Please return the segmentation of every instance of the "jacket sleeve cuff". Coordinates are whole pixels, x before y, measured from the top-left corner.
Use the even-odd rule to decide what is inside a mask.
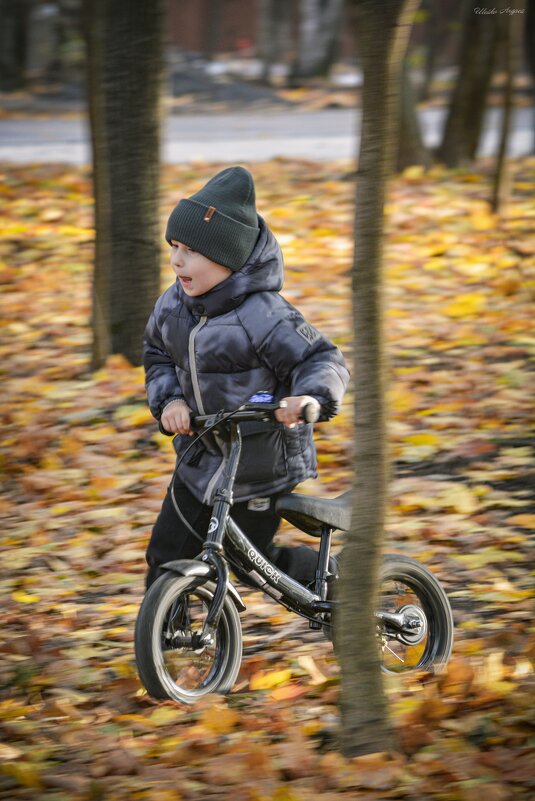
[[[321,410],[319,422],[324,422],[330,419],[336,415],[340,408],[340,403],[331,398],[315,395],[316,400],[320,403]]]
[[[167,407],[176,402],[179,401],[185,402],[185,398],[182,396],[173,396],[173,397],[166,399],[160,406],[158,418],[159,420]]]

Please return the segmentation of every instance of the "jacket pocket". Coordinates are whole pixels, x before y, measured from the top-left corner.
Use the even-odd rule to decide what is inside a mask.
[[[178,459],[184,459],[184,463],[195,467],[199,462],[205,450],[201,442],[191,436],[183,434],[177,434],[173,439],[173,445]]]
[[[242,439],[242,451],[236,477],[237,483],[248,484],[264,483],[276,480],[287,475],[288,471],[286,444],[282,424],[275,426],[265,423],[245,423],[241,425]]]

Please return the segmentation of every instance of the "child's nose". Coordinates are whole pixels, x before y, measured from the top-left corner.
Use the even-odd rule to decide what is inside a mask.
[[[170,260],[172,265],[176,267],[182,266],[182,257],[181,252],[179,247],[175,247],[171,252]]]

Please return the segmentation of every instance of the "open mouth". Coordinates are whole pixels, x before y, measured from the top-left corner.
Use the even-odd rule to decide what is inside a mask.
[[[179,276],[180,283],[184,286],[188,286],[192,283],[192,278],[188,276]]]

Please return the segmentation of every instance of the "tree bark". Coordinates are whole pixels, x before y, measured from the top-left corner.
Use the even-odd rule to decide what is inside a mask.
[[[26,70],[28,35],[28,22],[31,8],[29,0],[0,0],[0,18],[2,22],[0,29],[0,89],[9,91],[19,89],[26,84]]]
[[[403,61],[399,103],[399,115],[400,113],[396,171],[401,171],[407,167],[414,165],[419,165],[429,168],[431,161],[430,155],[423,141],[420,124],[417,113],[415,95],[410,75],[406,56]]]
[[[304,79],[327,75],[334,60],[338,38],[344,7],[344,0],[300,0],[299,44],[297,57],[293,65],[290,78],[290,83],[295,84]]]
[[[394,127],[397,116],[397,94],[401,66],[418,0],[390,0],[380,3],[375,0],[352,0],[354,30],[363,72],[361,145],[358,164],[355,227],[355,249],[352,273],[353,325],[354,340],[355,443],[352,523],[341,565],[340,592],[340,610],[336,619],[335,640],[341,668],[342,751],[348,757],[394,748],[395,740],[389,721],[380,668],[375,619],[386,503],[387,465],[385,422],[385,375],[382,256],[386,184],[394,156]]]
[[[464,10],[465,14],[458,75],[450,104],[442,142],[437,154],[438,160],[450,167],[456,166],[463,162],[472,161],[475,157],[484,120],[487,94],[493,72],[497,37],[500,24],[501,14],[481,13],[481,3],[477,0],[466,0]]]
[[[213,61],[220,34],[221,22],[223,11],[222,0],[208,0],[208,6],[206,16],[205,34],[204,55],[207,60]]]
[[[258,32],[259,52],[262,63],[262,82],[267,84],[271,83],[272,68],[279,62],[285,62],[287,58],[287,51],[290,28],[290,8],[286,0],[260,0],[258,17],[259,21]]]
[[[501,43],[504,59],[504,66],[506,77],[502,114],[502,125],[493,184],[491,203],[492,212],[498,213],[502,209],[509,190],[509,176],[507,166],[507,148],[514,106],[514,79],[516,68],[516,49],[518,44],[517,29],[517,17],[510,15],[506,15],[502,27]],[[520,0],[501,0],[500,7],[505,8],[520,9]]]
[[[535,0],[527,0],[526,7],[524,34],[524,45],[526,61],[530,71],[531,77],[532,100],[534,104],[532,108],[533,116],[533,138],[532,153],[535,152],[535,47],[532,45],[535,40]]]
[[[159,160],[159,102],[163,63],[162,31],[163,0],[131,0],[126,4],[116,0],[85,0],[84,11],[88,50],[88,78],[94,182],[96,235],[93,292],[93,368],[99,367],[111,353],[122,353],[133,365],[141,364],[143,331],[160,289]]]
[[[426,22],[425,50],[423,74],[423,81],[419,91],[419,100],[423,101],[429,99],[431,86],[435,70],[436,59],[442,40],[445,35],[445,27],[440,10],[439,4],[437,0],[424,0],[423,6],[428,15]]]

